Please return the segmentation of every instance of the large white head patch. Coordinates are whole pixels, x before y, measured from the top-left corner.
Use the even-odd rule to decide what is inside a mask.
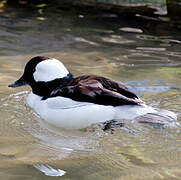
[[[51,81],[58,78],[62,78],[67,76],[69,72],[68,71],[62,63],[56,59],[48,59],[43,61],[39,63],[38,63],[35,69],[35,72],[33,74],[34,80],[38,82],[38,81],[42,81],[46,82]]]

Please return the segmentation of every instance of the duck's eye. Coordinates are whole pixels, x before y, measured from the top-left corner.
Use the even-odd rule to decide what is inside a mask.
[[[33,68],[32,70],[33,74],[35,72],[35,68]]]

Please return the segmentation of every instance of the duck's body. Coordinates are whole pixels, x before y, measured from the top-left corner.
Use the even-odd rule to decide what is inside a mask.
[[[86,76],[82,76],[74,78],[63,65],[60,61],[39,56],[32,59],[27,63],[23,76],[9,87],[15,87],[28,84],[32,87],[32,92],[28,95],[27,100],[28,105],[32,108],[44,119],[49,123],[55,126],[71,129],[77,129],[84,128],[93,124],[118,119],[134,119],[149,113],[154,113],[158,112],[154,109],[145,105],[137,96],[121,83],[113,81],[103,77],[90,75]]]

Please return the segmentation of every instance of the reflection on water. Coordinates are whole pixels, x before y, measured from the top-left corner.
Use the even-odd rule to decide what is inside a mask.
[[[71,13],[58,9],[47,9],[43,14],[39,14],[21,10],[17,13],[11,8],[7,8],[0,16],[1,25],[0,36],[0,145],[0,179],[33,179],[48,179],[50,178],[32,166],[39,164],[66,171],[65,175],[60,178],[65,179],[159,179],[179,179],[181,175],[181,145],[180,141],[181,135],[181,128],[179,123],[174,127],[166,127],[162,129],[155,128],[138,123],[126,122],[124,127],[118,128],[114,128],[113,135],[109,131],[104,133],[98,125],[83,130],[73,131],[53,128],[46,124],[26,105],[26,98],[29,88],[9,89],[7,85],[21,75],[25,64],[31,58],[36,55],[41,55],[53,57],[63,60],[62,61],[74,75],[91,74],[95,74],[105,76],[123,82],[139,95],[146,103],[152,106],[173,111],[178,114],[178,122],[181,121],[180,115],[181,109],[181,72],[180,33],[174,29],[171,31],[161,29],[156,34],[158,24],[153,32],[151,28],[146,28],[144,23],[118,17],[100,16],[76,12]]]

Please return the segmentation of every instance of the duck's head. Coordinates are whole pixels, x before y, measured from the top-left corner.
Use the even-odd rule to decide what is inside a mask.
[[[71,78],[72,76],[65,67],[59,60],[52,58],[50,58],[39,56],[33,58],[26,64],[23,75],[16,81],[8,86],[11,87],[17,87],[26,85],[30,85],[32,88],[38,84],[47,84],[51,82],[55,82],[60,80],[65,79],[68,77]]]

